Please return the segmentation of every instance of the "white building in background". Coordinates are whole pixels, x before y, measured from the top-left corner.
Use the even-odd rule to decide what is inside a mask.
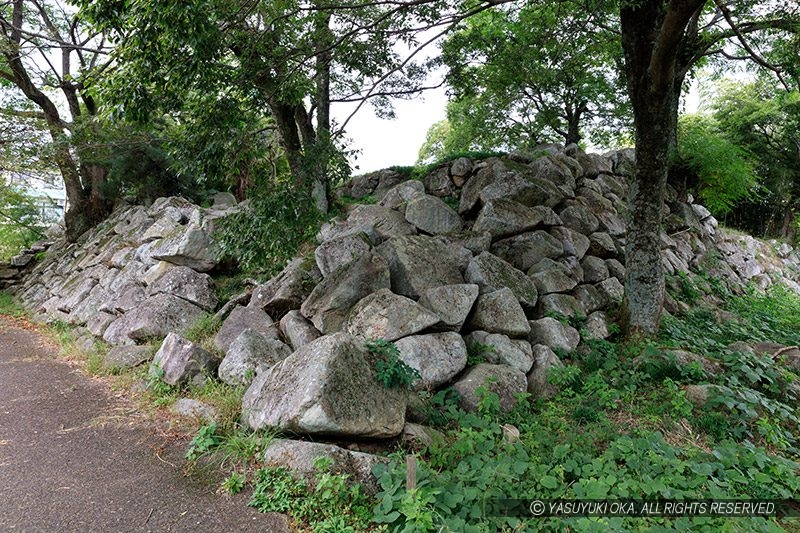
[[[66,191],[61,176],[57,174],[51,174],[36,176],[19,173],[11,173],[6,180],[7,184],[17,188],[33,199],[39,209],[42,223],[48,225],[62,221],[67,207]]]

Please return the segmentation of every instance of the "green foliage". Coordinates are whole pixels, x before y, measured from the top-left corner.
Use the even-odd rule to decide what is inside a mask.
[[[159,407],[169,405],[175,402],[179,396],[179,388],[170,385],[163,381],[165,371],[161,367],[153,365],[149,371],[147,371],[145,380],[146,384],[146,388],[151,402],[155,407]]]
[[[580,389],[581,385],[581,372],[580,368],[574,365],[566,365],[562,366],[553,366],[548,372],[547,379],[548,383],[566,391],[576,391]]]
[[[321,457],[315,460],[315,481],[311,483],[293,476],[293,474],[283,467],[265,467],[256,472],[256,480],[252,496],[249,504],[262,512],[277,512],[288,513],[296,520],[308,523],[311,531],[322,533],[354,533],[367,530],[370,519],[369,500],[359,485],[351,483],[348,475],[331,472],[332,463],[330,459]]]
[[[195,461],[201,457],[211,452],[214,448],[218,447],[221,441],[217,433],[217,427],[216,423],[211,423],[206,425],[201,426],[196,434],[191,441],[185,455],[188,461]]]
[[[217,320],[213,314],[206,314],[189,327],[183,335],[185,339],[201,346],[207,350],[214,352],[218,351],[213,342],[215,336],[221,325],[221,323]]]
[[[434,126],[419,156],[428,156],[439,149],[446,151],[470,149],[531,148],[542,142],[579,142],[585,130],[591,129],[596,142],[604,142],[628,120],[627,101],[622,96],[624,86],[615,70],[623,55],[618,42],[607,33],[614,24],[614,13],[609,3],[594,5],[591,17],[577,4],[568,2],[557,4],[527,4],[486,11],[468,19],[459,30],[448,37],[442,48],[442,59],[448,69],[447,80],[454,93],[448,108],[448,121]],[[564,16],[565,11],[571,11],[574,16]],[[567,40],[571,46],[562,46]]]
[[[749,154],[760,186],[759,194],[739,203],[726,219],[726,223],[745,230],[754,235],[775,236],[789,240],[797,235],[796,220],[799,214],[797,208],[800,197],[800,173],[798,169],[796,147],[800,137],[800,95],[796,86],[793,91],[788,91],[769,76],[763,76],[753,82],[743,83],[739,80],[724,80],[718,83],[711,105],[714,119],[720,131],[734,143]],[[796,67],[796,53],[794,61]]]
[[[718,354],[724,352],[727,345],[737,341],[768,341],[791,345],[800,345],[800,297],[781,286],[772,286],[764,294],[755,289],[748,291],[745,295],[728,297],[725,306],[729,312],[734,312],[737,318],[719,321],[713,311],[705,307],[696,307],[679,319],[674,317],[665,317],[662,326],[661,338],[675,345],[700,353]]]
[[[491,353],[495,352],[495,347],[492,345],[483,344],[479,342],[473,342],[467,345],[467,366],[473,366],[478,364],[487,362],[487,355]]]
[[[699,178],[698,193],[704,204],[717,216],[723,215],[732,209],[738,201],[752,197],[758,185],[757,177],[754,171],[753,156],[743,149],[726,138],[713,118],[701,115],[683,115],[679,121],[678,152],[683,166]]]
[[[734,298],[729,304],[748,325],[743,330],[733,318],[719,325],[712,314],[691,314],[684,319],[673,318],[660,342],[679,345],[714,358],[724,369],[715,377],[706,376],[698,364],[682,365],[670,351],[652,344],[624,345],[599,339],[569,355],[571,363],[550,369],[548,381],[560,390],[552,400],[522,401],[509,413],[500,412],[489,383],[481,387],[478,413],[464,413],[446,390],[427,399],[439,414],[435,424],[447,433],[444,442],[433,444],[418,456],[417,488],[406,490],[406,456],[397,453],[389,464],[374,467],[381,488],[374,511],[374,519],[394,531],[455,531],[550,530],[592,531],[691,530],[729,530],[778,531],[775,520],[690,517],[629,519],[530,519],[526,508],[515,508],[507,499],[529,502],[535,499],[779,498],[796,494],[800,487],[800,464],[796,460],[797,410],[789,385],[792,377],[766,357],[729,352],[727,343],[764,327],[759,318],[775,313],[766,327],[768,334],[783,338],[796,334],[796,297],[779,291],[767,295],[751,294]],[[682,383],[710,380],[718,387],[706,406],[696,408],[688,400]],[[520,432],[520,441],[507,441],[499,427],[504,423],[514,425]],[[677,333],[679,338],[669,338],[669,331]]]
[[[235,471],[230,473],[228,477],[225,478],[221,484],[222,489],[230,494],[237,494],[244,489],[246,482],[246,476],[243,474]]]
[[[5,262],[38,239],[42,237],[43,226],[49,222],[42,219],[41,212],[34,199],[16,187],[6,185],[0,175],[0,263]]]
[[[394,344],[383,339],[372,339],[365,344],[368,351],[378,357],[374,362],[375,374],[376,379],[387,389],[411,389],[413,382],[420,378],[419,372],[415,369],[409,366],[399,358],[399,351]]]
[[[321,214],[309,200],[307,192],[298,189],[288,182],[277,182],[263,185],[261,190],[253,196],[248,207],[224,218],[220,224],[219,240],[222,253],[235,259],[245,271],[260,272],[269,277],[282,269],[286,262],[293,258],[302,244],[313,239],[321,220]]]
[[[204,457],[212,459],[222,467],[230,465],[241,465],[246,467],[249,463],[256,460],[273,438],[273,434],[261,432],[252,431],[238,424],[220,426],[213,422],[199,427],[188,447],[185,455],[188,461],[195,462]]]
[[[27,312],[14,297],[4,292],[0,292],[0,315],[10,316],[16,318],[20,318],[26,316]]]

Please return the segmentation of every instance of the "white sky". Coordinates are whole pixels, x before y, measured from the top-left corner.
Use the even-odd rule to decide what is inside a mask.
[[[428,90],[411,100],[394,100],[396,119],[386,120],[376,117],[370,105],[363,106],[347,125],[347,135],[352,141],[348,147],[362,152],[351,163],[354,175],[398,165],[406,166],[415,164],[421,146],[431,125],[446,118],[446,107],[447,99],[444,88]],[[352,111],[355,105],[338,104],[331,111],[337,122],[342,123]]]

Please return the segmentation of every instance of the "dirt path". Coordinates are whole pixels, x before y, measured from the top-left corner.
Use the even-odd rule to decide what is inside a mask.
[[[181,469],[182,448],[158,438],[151,427],[129,423],[130,407],[112,396],[104,385],[82,374],[56,358],[40,336],[0,316],[0,531],[86,532],[90,531],[111,532],[255,531],[274,532],[287,531],[284,518],[279,515],[263,515],[246,506],[245,496],[231,498],[214,494],[215,487],[184,476]]]

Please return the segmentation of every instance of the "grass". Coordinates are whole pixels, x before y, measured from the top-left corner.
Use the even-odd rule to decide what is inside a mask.
[[[5,315],[14,318],[22,318],[28,315],[27,311],[10,295],[1,291],[0,292],[0,315]]]
[[[188,340],[219,356],[220,358],[224,356],[214,344],[214,338],[216,334],[221,326],[221,322],[215,318],[214,314],[207,314],[196,321],[186,332],[183,337]]]

